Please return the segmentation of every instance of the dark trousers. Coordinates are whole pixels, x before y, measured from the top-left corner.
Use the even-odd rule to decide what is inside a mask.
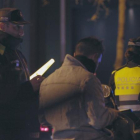
[[[29,140],[29,135],[27,131],[25,130],[20,130],[13,129],[9,130],[0,130],[0,140]]]
[[[3,130],[1,131],[0,132],[0,140],[39,140],[39,137],[32,137],[29,132],[28,132],[25,130]]]

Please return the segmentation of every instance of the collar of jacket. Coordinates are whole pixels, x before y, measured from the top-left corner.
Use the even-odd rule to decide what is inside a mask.
[[[140,64],[138,64],[134,62],[131,60],[132,61],[128,61],[127,63],[116,70],[113,71],[112,74],[116,74],[114,73],[120,70],[125,67],[133,68],[134,67],[138,67],[136,66],[140,67]]]
[[[79,55],[79,56],[74,57],[68,54],[67,54],[64,60],[63,66],[64,65],[75,65],[80,66],[89,71],[90,72],[94,73],[95,72],[96,64],[95,64],[93,60],[92,62],[92,60],[87,58],[87,57]]]
[[[81,55],[78,55],[74,57],[81,62],[87,69],[89,72],[94,73],[95,73],[96,66],[95,62],[91,59],[90,59],[85,56]]]
[[[1,44],[0,45],[0,55],[3,55],[5,51],[5,49],[6,47]]]
[[[136,63],[132,61],[128,61],[126,65],[128,67],[134,67],[139,66],[140,68],[140,64]]]

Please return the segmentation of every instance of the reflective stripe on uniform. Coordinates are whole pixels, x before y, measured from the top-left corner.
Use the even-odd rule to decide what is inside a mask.
[[[133,111],[140,111],[140,105],[120,105],[122,106],[118,106],[118,108],[120,111],[125,110],[131,109]]]
[[[119,101],[127,101],[134,100],[138,100],[138,94],[134,94],[132,95],[119,95]]]
[[[3,55],[5,50],[5,45],[4,47],[1,43],[0,46],[0,54]]]

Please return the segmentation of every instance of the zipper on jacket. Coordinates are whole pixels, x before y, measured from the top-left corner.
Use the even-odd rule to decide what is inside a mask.
[[[26,64],[22,59],[21,57],[20,59],[20,56],[16,50],[15,51],[20,61],[25,74],[25,77],[28,82],[29,78],[29,75],[28,77],[27,71],[25,65],[28,66]]]

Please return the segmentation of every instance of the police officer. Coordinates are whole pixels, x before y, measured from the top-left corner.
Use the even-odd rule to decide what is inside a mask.
[[[31,113],[36,114],[31,110],[32,106],[31,104],[32,102],[36,102],[35,100],[38,95],[37,94],[39,90],[40,85],[43,79],[43,77],[42,76],[38,76],[34,78],[31,80],[29,78],[29,73],[26,61],[24,55],[20,52],[18,48],[22,41],[22,37],[24,36],[24,25],[30,23],[26,21],[25,21],[20,10],[15,8],[4,8],[0,9],[0,140],[27,140],[31,137],[29,137],[31,131]]]
[[[114,91],[118,107],[119,110],[125,110],[130,109],[135,112],[136,115],[140,117],[140,103],[139,99],[140,91],[140,37],[136,38],[134,38],[129,40],[128,45],[128,47],[125,53],[125,57],[127,62],[125,65],[118,69],[112,72],[112,73],[109,84],[111,84],[110,85]]]

